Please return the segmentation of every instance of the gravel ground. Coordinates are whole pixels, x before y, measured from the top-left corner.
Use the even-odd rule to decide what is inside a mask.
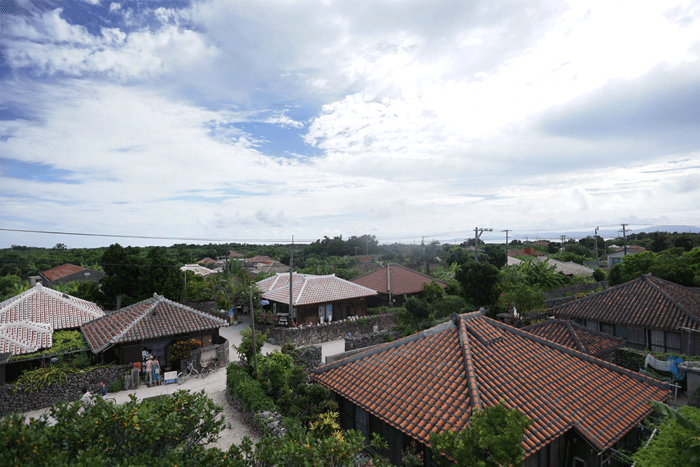
[[[227,402],[225,398],[226,380],[226,369],[221,369],[205,378],[190,378],[181,385],[174,383],[150,388],[143,384],[136,390],[123,391],[108,394],[109,397],[114,397],[119,405],[129,400],[129,396],[134,395],[139,400],[160,395],[171,394],[180,389],[198,392],[204,390],[213,401],[223,407],[222,415],[231,428],[225,428],[220,434],[219,440],[211,445],[227,451],[232,444],[239,444],[244,436],[248,436],[254,442],[259,439],[256,433],[251,430],[242,420],[238,412],[233,409]],[[240,332],[249,326],[250,316],[244,316],[239,325],[220,328],[220,335],[228,339],[230,344],[241,344]],[[323,343],[322,348],[323,357],[344,352],[344,339]],[[36,418],[43,414],[49,414],[49,408],[24,413],[27,418]],[[265,343],[262,350],[263,354],[267,354],[281,347]],[[238,360],[238,356],[234,349],[230,349],[230,357],[232,361]]]

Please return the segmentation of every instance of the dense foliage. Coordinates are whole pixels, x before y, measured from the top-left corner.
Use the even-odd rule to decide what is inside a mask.
[[[502,399],[499,404],[486,407],[482,410],[472,412],[469,422],[469,427],[458,433],[451,431],[435,434],[430,437],[431,446],[435,454],[444,453],[448,455],[456,462],[457,466],[499,467],[505,465],[516,467],[523,467],[523,454],[522,445],[524,432],[530,424],[529,419],[515,408],[506,409]]]
[[[640,449],[630,457],[637,467],[684,467],[700,465],[700,409],[687,406],[680,408],[678,412],[663,404],[652,402],[656,411],[663,415],[664,419],[654,426],[658,431],[647,447]]]
[[[650,273],[657,277],[688,287],[700,287],[700,249],[696,249],[686,252],[682,249],[673,249],[657,254],[649,251],[623,257],[623,261],[611,269],[608,276],[609,283],[614,286],[635,279],[643,274]]]

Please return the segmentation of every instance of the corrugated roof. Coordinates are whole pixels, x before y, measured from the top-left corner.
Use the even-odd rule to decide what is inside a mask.
[[[624,342],[621,338],[615,337],[605,333],[598,332],[572,322],[568,321],[553,319],[548,319],[543,322],[522,328],[523,330],[568,347],[597,357],[614,350],[623,346]]]
[[[111,344],[130,342],[171,336],[198,331],[214,329],[228,325],[226,321],[155,294],[152,298],[137,303],[83,325],[81,331],[91,349],[94,353],[100,352]]]
[[[314,370],[314,380],[368,411],[394,427],[429,446],[430,433],[464,429],[474,409],[495,405],[502,398],[508,408],[515,407],[532,421],[523,438],[523,448],[527,457],[573,427],[583,437],[600,452],[611,446],[652,411],[647,400],[665,400],[671,393],[659,382],[523,331],[484,317],[477,312],[462,315],[444,324],[394,342],[382,345]]]
[[[292,299],[294,305],[304,305],[329,302],[341,300],[371,296],[377,294],[377,292],[368,288],[353,283],[339,278],[334,275],[314,276],[305,275],[300,281],[293,282],[292,291]],[[270,300],[282,303],[289,303],[289,283],[287,282],[287,287],[282,286],[268,292],[263,295],[264,299]]]
[[[72,264],[65,264],[42,272],[42,275],[51,282],[74,273],[79,272],[86,269]]]
[[[436,282],[446,289],[447,285],[446,282],[439,280],[396,264],[392,264],[390,272],[391,292],[394,295],[399,295],[423,292],[423,283]],[[357,277],[350,281],[354,283],[371,289],[384,294],[388,294],[388,277],[387,270],[389,265]]]
[[[676,331],[681,327],[700,329],[700,294],[696,290],[651,276],[641,276],[641,277],[620,285],[572,302],[552,308],[547,312],[559,317],[568,318],[586,319],[653,329]]]

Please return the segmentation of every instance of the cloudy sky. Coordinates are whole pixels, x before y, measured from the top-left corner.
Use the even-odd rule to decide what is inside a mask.
[[[493,227],[492,239],[502,239],[502,228],[514,234],[592,229],[597,226],[700,223],[700,1],[417,1],[220,1],[9,0],[1,14],[0,129],[0,228],[259,242],[281,239],[313,240],[324,236],[373,234],[386,242],[467,237],[477,227]],[[46,246],[64,241],[69,247],[108,245],[118,239],[59,236],[0,231],[0,249],[12,244]],[[171,244],[172,240],[120,239],[121,244]]]

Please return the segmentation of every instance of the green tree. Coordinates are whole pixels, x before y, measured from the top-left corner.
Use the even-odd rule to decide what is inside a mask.
[[[138,295],[140,286],[140,267],[143,263],[140,253],[140,248],[130,246],[125,248],[115,242],[103,254],[101,262],[106,274],[100,281],[102,292],[104,296],[102,306],[108,309],[115,309],[119,297],[121,297],[121,305],[126,306],[139,301]]]
[[[493,264],[472,261],[468,261],[457,269],[455,277],[460,284],[464,298],[469,302],[473,303],[478,307],[494,304],[498,296],[498,291],[496,287],[499,276],[499,271]]]
[[[501,400],[499,404],[486,407],[482,410],[474,411],[469,420],[469,427],[458,433],[451,431],[435,434],[430,437],[431,447],[434,453],[443,453],[448,455],[455,461],[457,466],[498,467],[502,466],[523,467],[523,453],[522,444],[524,432],[530,424],[529,419],[515,408],[506,409],[504,405],[505,401]]]
[[[419,299],[414,297],[410,297],[405,303],[404,306],[410,315],[418,322],[424,321],[429,317],[430,309],[428,303],[424,300]]]
[[[179,301],[183,298],[184,290],[184,274],[180,271],[178,266],[175,261],[169,258],[167,251],[164,247],[154,247],[149,250],[144,263],[139,269],[139,292],[138,299],[142,300],[151,296],[156,293],[174,301]]]
[[[433,281],[429,283],[422,283],[423,289],[423,295],[428,303],[433,303],[443,298],[445,294],[444,289],[439,283]]]
[[[651,401],[655,411],[666,417],[654,427],[659,431],[647,446],[640,449],[631,456],[631,461],[636,463],[637,467],[683,467],[700,465],[700,409],[687,406],[680,408],[678,412],[662,403]]]

